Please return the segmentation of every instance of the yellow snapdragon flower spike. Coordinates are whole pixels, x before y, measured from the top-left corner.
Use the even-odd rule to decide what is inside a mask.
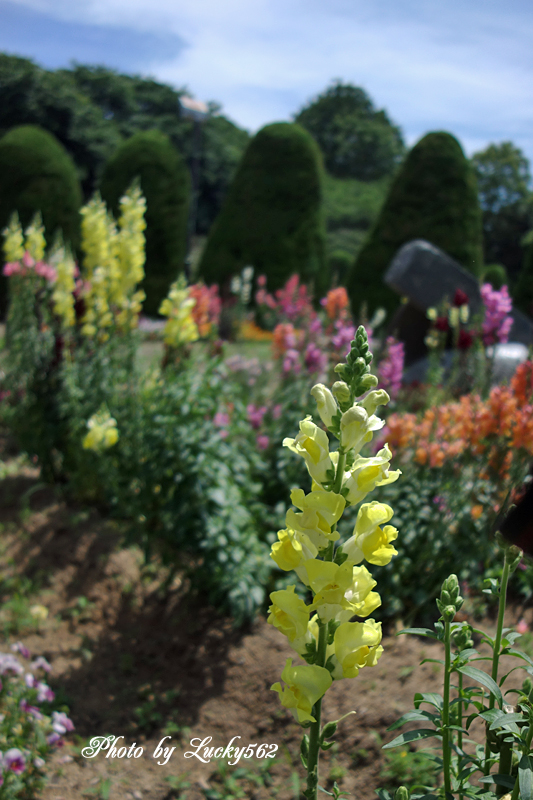
[[[374,666],[384,649],[380,646],[382,635],[381,622],[377,623],[373,619],[362,622],[344,622],[335,630],[334,641],[335,656],[338,666],[334,673],[334,678],[352,678],[356,677],[360,669],[366,666]]]
[[[190,296],[184,279],[182,276],[178,281],[174,282],[169,291],[168,297],[164,299],[158,312],[168,318],[163,331],[164,340],[167,345],[174,347],[199,340],[199,332],[191,312],[197,301]]]
[[[280,569],[285,571],[296,570],[307,560],[316,556],[319,552],[305,532],[286,529],[278,532],[278,542],[273,543],[270,555]]]
[[[314,665],[292,667],[292,659],[288,658],[281,677],[286,684],[285,688],[278,682],[272,685],[271,690],[278,692],[282,705],[290,710],[294,717],[300,724],[316,722],[311,713],[313,706],[325,693],[332,683],[332,678],[328,670],[322,667]]]
[[[61,320],[65,328],[69,328],[73,326],[75,322],[74,299],[73,293],[75,288],[75,277],[76,265],[73,258],[65,247],[60,247],[51,257],[51,262],[55,269],[57,277],[54,286],[52,297],[54,312]]]
[[[7,263],[20,261],[24,254],[24,237],[18,215],[16,212],[11,217],[8,226],[3,230],[4,240],[3,247],[5,259]]]
[[[343,544],[343,551],[351,562],[357,564],[364,559],[370,563],[382,566],[388,564],[397,551],[391,543],[397,538],[398,532],[394,526],[390,525],[381,526],[393,517],[393,509],[385,504],[374,501],[362,505],[358,513],[353,535]]]
[[[112,417],[106,409],[101,409],[87,421],[88,432],[84,438],[82,444],[83,448],[92,450],[96,452],[101,452],[113,446],[118,441],[119,437],[116,420]]]
[[[43,260],[46,247],[46,241],[44,235],[44,229],[40,212],[37,212],[29,226],[26,228],[25,235],[25,249],[36,262]]]
[[[291,585],[285,590],[276,591],[271,593],[270,597],[272,604],[269,608],[269,616],[267,621],[275,626],[279,630],[286,635],[291,643],[306,636],[307,632],[309,617],[309,610],[305,603],[299,596],[295,594],[295,586]]]
[[[333,466],[329,452],[329,442],[327,433],[312,422],[312,417],[309,415],[299,423],[300,433],[294,438],[284,438],[283,445],[304,458],[309,473],[316,483],[321,484],[328,480],[328,473],[333,474]]]

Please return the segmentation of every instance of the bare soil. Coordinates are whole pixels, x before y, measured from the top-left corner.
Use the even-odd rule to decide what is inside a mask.
[[[33,581],[27,604],[42,603],[50,610],[48,618],[38,629],[19,620],[22,629],[2,641],[0,649],[6,651],[12,642],[22,640],[34,655],[44,655],[52,665],[50,684],[69,707],[77,734],[55,754],[49,768],[49,783],[38,800],[75,800],[86,797],[137,800],[160,800],[246,797],[252,800],[298,800],[304,782],[298,754],[302,731],[269,688],[279,678],[287,658],[295,657],[282,635],[259,616],[248,628],[237,630],[214,609],[188,599],[178,581],[163,593],[164,570],[143,570],[141,554],[135,547],[124,548],[118,527],[94,511],[65,503],[54,490],[40,485],[38,471],[3,453],[10,472],[0,482],[0,519],[1,523],[0,584],[16,575]],[[357,679],[335,682],[324,701],[324,720],[334,720],[354,709],[357,713],[340,723],[336,746],[321,757],[322,783],[331,789],[333,777],[350,798],[370,799],[379,785],[384,756],[380,745],[398,735],[385,729],[411,706],[415,691],[442,691],[442,667],[435,663],[418,664],[424,658],[440,658],[441,645],[411,636],[396,637],[391,629],[384,638],[384,654],[376,667],[363,670]],[[275,758],[260,761],[263,771],[244,758],[235,767],[186,756],[192,739],[203,740],[211,736],[210,746],[226,746],[234,736],[237,744],[264,743],[279,745]],[[124,737],[120,744],[143,746],[141,758],[106,758],[104,751],[91,760],[80,754],[91,738],[110,734]],[[177,747],[166,765],[158,765],[152,754],[164,734],[172,736],[164,744]],[[509,608],[507,624],[514,625],[522,615],[531,622],[532,609]],[[495,621],[488,618],[480,626],[491,633]],[[14,611],[0,612],[6,625]]]

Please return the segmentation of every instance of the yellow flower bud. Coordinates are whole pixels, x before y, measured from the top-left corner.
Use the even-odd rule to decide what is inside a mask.
[[[331,428],[333,418],[338,412],[338,407],[334,397],[330,390],[322,384],[317,384],[311,388],[311,395],[313,396],[317,403],[318,412],[324,424],[327,428]]]

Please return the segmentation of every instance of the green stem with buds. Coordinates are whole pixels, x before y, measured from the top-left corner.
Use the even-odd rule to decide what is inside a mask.
[[[318,792],[318,766],[320,751],[321,725],[321,713],[322,697],[313,706],[313,715],[316,721],[311,724],[309,731],[309,748],[307,760],[307,784],[306,797],[310,800],[317,800]],[[315,663],[319,666],[324,667],[326,662],[327,643],[329,631],[329,623],[319,623],[319,637],[317,647],[317,659]],[[339,447],[339,455],[334,483],[332,489],[334,493],[339,493],[342,486],[342,482],[346,460],[346,453]],[[332,541],[324,554],[324,561],[333,561],[334,555],[334,545]],[[335,524],[333,530],[337,529]]]
[[[491,678],[496,682],[498,677],[499,660],[501,647],[502,634],[508,582],[510,573],[510,565],[506,554],[505,556],[499,595],[499,604],[496,635],[494,642]],[[485,745],[485,753],[484,776],[488,775],[490,771],[490,766],[488,762],[490,751],[488,738]],[[495,696],[491,692],[489,700],[489,709],[493,709],[495,704]]]
[[[445,795],[451,795],[451,746],[449,724],[450,726],[450,688],[451,666],[451,621],[446,614],[444,617],[444,635],[445,657],[444,674],[443,703],[442,722],[443,720],[442,737],[444,783]]]

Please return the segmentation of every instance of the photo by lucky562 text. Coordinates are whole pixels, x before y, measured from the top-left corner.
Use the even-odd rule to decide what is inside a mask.
[[[396,481],[401,473],[389,469],[392,454],[386,444],[373,457],[363,457],[359,452],[385,424],[376,414],[377,408],[389,402],[387,391],[376,389],[379,380],[369,372],[372,359],[365,327],[359,326],[345,362],[334,368],[340,379],[330,389],[320,383],[310,390],[327,433],[308,416],[300,422],[300,433],[293,439],[285,439],[283,444],[304,458],[312,483],[309,494],[301,488],[292,490],[291,501],[297,510],[289,509],[286,515],[286,529],[279,531],[270,556],[283,571],[293,570],[313,598],[309,606],[295,590],[296,584],[272,593],[268,621],[286,635],[293,649],[307,664],[295,666],[289,658],[281,676],[283,684],[276,682],[272,688],[302,726],[309,729],[302,739],[301,756],[307,771],[307,799],[316,800],[319,787],[319,752],[330,748],[339,720],[321,724],[321,700],[334,680],[356,677],[362,668],[374,666],[383,653],[381,623],[367,618],[381,603],[380,595],[374,590],[376,582],[364,563],[386,565],[397,552],[392,543],[397,537],[397,529],[389,524],[394,512],[390,506],[376,501],[365,502],[360,506],[352,536],[342,543],[336,526],[347,506],[359,504],[377,487]],[[330,451],[329,432],[338,442],[338,448]],[[335,784],[334,797],[340,796]],[[355,616],[365,621],[351,621]]]

